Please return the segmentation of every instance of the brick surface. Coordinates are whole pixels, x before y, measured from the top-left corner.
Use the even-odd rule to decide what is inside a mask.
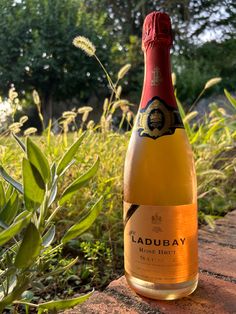
[[[201,243],[200,241],[199,246],[199,267],[210,272],[213,272],[219,275],[227,276],[236,278],[236,250],[230,247],[228,247],[222,246],[216,243]]]
[[[197,290],[189,296],[182,299],[171,301],[156,301],[141,297],[131,290],[127,284],[124,276],[114,281],[102,292],[95,292],[91,298],[81,305],[74,308],[75,309],[65,311],[66,314],[77,314],[81,313],[88,314],[159,314],[236,314],[236,232],[236,210],[216,222],[215,230],[213,231],[206,227],[199,231],[199,259],[201,271]]]
[[[211,242],[218,243],[222,245],[229,246],[236,248],[236,210],[233,210],[235,211],[229,213],[222,219],[216,220],[215,224],[215,228],[213,230],[208,226],[203,227],[199,232],[199,239],[205,241]]]

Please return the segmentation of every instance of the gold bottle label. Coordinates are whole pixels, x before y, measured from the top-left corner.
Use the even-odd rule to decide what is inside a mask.
[[[137,118],[136,128],[138,132],[141,137],[148,137],[154,139],[158,138],[165,135],[170,135],[174,133],[176,128],[184,128],[179,112],[171,107],[166,105],[159,97],[155,96],[148,102],[147,106],[139,111]]]
[[[169,284],[182,282],[191,280],[198,274],[197,229],[197,208],[196,204],[192,204],[176,206],[157,206],[137,205],[124,202],[124,247],[125,269],[128,274],[135,277],[148,282]]]

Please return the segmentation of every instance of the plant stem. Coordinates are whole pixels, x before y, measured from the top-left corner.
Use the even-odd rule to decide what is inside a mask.
[[[61,208],[61,206],[60,206],[56,207],[56,208],[49,217],[46,222],[46,226],[44,227],[47,227],[48,226],[50,222]]]
[[[200,93],[189,109],[188,112],[188,113],[191,112],[191,111],[195,106],[198,101],[205,91],[205,87]]]
[[[113,91],[115,91],[115,88],[111,78],[107,71],[103,65],[100,60],[97,56],[98,55],[94,54],[95,57],[98,62],[106,75],[110,86]]]
[[[37,308],[39,306],[36,304],[24,301],[17,300],[12,302],[14,303],[12,304],[21,304],[26,305]]]

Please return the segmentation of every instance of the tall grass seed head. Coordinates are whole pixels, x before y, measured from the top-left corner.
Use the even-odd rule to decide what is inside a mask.
[[[214,85],[219,83],[220,81],[221,83],[222,78],[220,77],[216,77],[214,78],[213,78],[207,81],[205,85],[204,89],[207,89],[213,86]]]
[[[62,116],[64,119],[73,118],[74,119],[77,115],[77,113],[72,111],[66,111],[64,112],[63,112]]]
[[[76,111],[80,114],[84,114],[86,112],[90,112],[94,109],[90,106],[85,106],[78,108],[78,111]]]
[[[119,85],[116,91],[116,99],[119,99],[121,95],[122,90],[122,86],[120,85]]]
[[[83,113],[82,118],[82,122],[86,122],[88,118],[89,112],[87,111]]]
[[[17,134],[21,132],[21,129],[20,128],[16,128],[10,131],[13,132],[11,133]]]
[[[130,123],[133,116],[134,115],[132,111],[128,111],[126,117],[127,122]]]
[[[35,90],[33,90],[32,94],[34,103],[38,106],[40,105],[40,98],[38,92]]]
[[[171,75],[172,81],[173,86],[176,86],[176,75],[173,71]]]
[[[32,134],[35,134],[37,132],[37,128],[31,127],[27,129],[24,131],[24,136],[28,136]]]
[[[21,117],[19,121],[22,125],[23,124],[28,120],[28,116],[25,115]]]
[[[18,93],[15,91],[15,87],[11,87],[9,90],[8,95],[9,100],[12,102],[14,101],[14,99],[18,97]]]
[[[92,42],[87,38],[83,36],[78,36],[73,39],[73,45],[77,48],[78,48],[82,50],[90,57],[94,56],[96,51],[96,49]]]
[[[14,122],[16,123],[11,123],[13,124],[9,125],[9,130],[13,132],[14,134],[14,130],[19,129],[21,128],[23,124],[19,122]]]
[[[108,108],[109,102],[108,98],[105,98],[103,105],[103,111],[106,112]]]
[[[120,107],[123,113],[127,113],[129,111],[129,107],[127,102],[126,104],[121,104]]]
[[[95,127],[95,122],[92,120],[90,120],[87,125],[87,129],[91,129],[89,130],[93,129],[94,125]]]
[[[123,78],[127,73],[130,69],[131,68],[131,64],[126,64],[126,65],[122,67],[119,71],[117,76],[119,80]]]

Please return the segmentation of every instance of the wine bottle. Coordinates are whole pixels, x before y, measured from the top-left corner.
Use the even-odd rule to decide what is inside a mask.
[[[142,48],[144,52],[145,68],[144,80],[141,100],[126,156],[124,172],[124,251],[125,273],[128,284],[138,293],[149,298],[170,300],[180,298],[191,293],[196,289],[198,281],[197,206],[197,184],[192,151],[179,113],[171,79],[170,50],[172,43],[171,21],[167,13],[153,12],[146,16],[143,27],[142,42]]]

